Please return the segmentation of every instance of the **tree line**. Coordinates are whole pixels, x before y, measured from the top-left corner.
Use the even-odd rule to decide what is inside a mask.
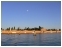
[[[11,30],[9,29],[13,30],[42,30],[40,29],[44,27],[39,26],[38,28],[36,27],[32,28],[26,27],[24,29],[20,29],[19,27],[16,29],[15,26],[11,28],[10,27],[5,29],[6,30]],[[4,30],[2,27],[1,30]]]
[[[10,27],[5,29],[6,30],[11,30],[9,29],[13,30],[40,30],[44,27],[40,27],[42,26],[32,28],[26,27],[24,29],[20,29],[19,27],[16,29],[15,26],[11,28]],[[58,29],[47,29],[47,31],[53,30],[51,31],[56,31]],[[1,30],[4,30],[2,27]],[[58,30],[61,31],[61,29]]]

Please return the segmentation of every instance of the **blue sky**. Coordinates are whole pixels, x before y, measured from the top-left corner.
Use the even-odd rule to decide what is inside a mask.
[[[61,28],[61,2],[59,1],[54,1],[56,2],[50,1],[49,2],[47,1],[42,2],[44,1],[35,1],[37,2],[33,1],[35,2],[28,1],[30,2],[26,2],[18,1],[19,2],[15,1],[10,2],[12,1],[2,1],[1,4],[1,27],[5,29],[5,28],[9,27],[13,27],[14,25],[17,29],[17,27],[23,28],[28,27],[32,28],[33,27],[38,27],[39,26],[44,27],[48,29],[49,28],[53,28],[57,29]]]

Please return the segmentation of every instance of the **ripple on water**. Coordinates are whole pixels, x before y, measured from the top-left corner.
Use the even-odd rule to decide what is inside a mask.
[[[60,46],[61,44],[61,34],[59,33],[55,33],[51,34],[52,33],[48,34],[36,34],[36,36],[33,36],[33,34],[20,34],[22,35],[14,34],[9,34],[11,35],[3,34],[1,36],[1,45],[4,46]]]

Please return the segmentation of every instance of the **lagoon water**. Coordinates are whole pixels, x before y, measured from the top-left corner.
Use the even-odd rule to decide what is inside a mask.
[[[36,34],[36,36],[33,36],[33,34],[19,34],[21,35],[17,34],[1,34],[1,46],[61,46],[61,33],[46,33],[48,34],[44,33],[42,34]]]

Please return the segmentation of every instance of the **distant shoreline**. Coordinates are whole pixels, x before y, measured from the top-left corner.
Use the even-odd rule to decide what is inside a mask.
[[[34,31],[36,32],[32,31],[24,31],[26,30],[22,31],[18,31],[15,30],[11,31],[1,31],[1,34],[32,34],[37,33],[35,34],[47,33],[61,33],[61,31]]]

